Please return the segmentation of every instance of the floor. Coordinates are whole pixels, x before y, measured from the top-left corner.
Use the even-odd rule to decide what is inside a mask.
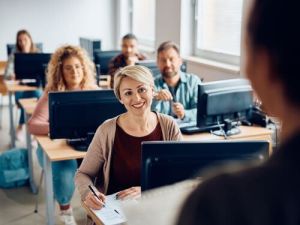
[[[11,189],[0,189],[0,225],[23,225],[27,224],[38,225],[42,225],[46,224],[45,214],[45,210],[44,189],[42,185],[39,195],[35,195],[30,192],[29,186]],[[10,138],[9,131],[9,119],[8,106],[3,106],[2,111],[0,110],[0,153],[8,149],[9,149]],[[75,191],[73,198],[71,203],[73,208],[74,216],[78,225],[84,225],[86,216],[84,209],[80,206],[80,200],[78,192]],[[37,184],[40,176],[41,170],[34,153],[34,166],[35,180]],[[59,219],[58,214],[58,205],[56,205],[56,224],[62,224]],[[26,146],[24,142],[17,141],[16,145],[19,147]],[[38,199],[38,212],[36,213],[34,212],[36,199]],[[19,118],[17,113],[18,113],[16,108],[14,111],[15,118]],[[25,133],[24,136],[25,139]]]

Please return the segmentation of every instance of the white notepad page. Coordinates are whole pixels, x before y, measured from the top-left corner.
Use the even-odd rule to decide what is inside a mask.
[[[106,206],[99,210],[90,209],[95,213],[95,214],[101,220],[103,224],[108,225],[112,225],[121,224],[125,222],[126,222],[126,218],[120,206],[120,199],[119,201],[116,197],[116,192],[115,194],[109,195],[106,196],[105,205]]]

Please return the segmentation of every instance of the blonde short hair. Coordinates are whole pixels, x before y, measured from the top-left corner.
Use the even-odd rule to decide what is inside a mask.
[[[149,68],[139,65],[131,65],[133,66],[128,66],[124,67],[117,71],[115,75],[114,76],[114,92],[117,98],[120,100],[120,86],[122,81],[124,77],[129,77],[135,80],[144,84],[149,85],[152,87],[154,87],[154,81],[152,73]]]

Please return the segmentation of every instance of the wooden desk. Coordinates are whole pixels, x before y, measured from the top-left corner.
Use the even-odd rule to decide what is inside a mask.
[[[20,101],[19,101],[22,107],[24,108],[26,129],[26,146],[28,150],[28,154],[29,174],[29,178],[31,190],[35,195],[37,192],[37,187],[34,181],[33,161],[33,153],[31,136],[28,129],[28,123],[27,123],[35,108],[37,103],[37,98],[29,98],[27,99],[20,99]]]
[[[272,131],[268,129],[262,127],[248,126],[240,126],[241,133],[236,135],[229,136],[228,135],[227,140],[248,140],[246,141],[253,140],[262,140],[267,141],[270,143],[269,152],[271,155],[272,151]],[[206,140],[204,141],[219,140],[225,140],[225,138],[221,136],[217,136],[207,132],[205,133],[200,133],[189,135],[183,135],[183,139],[186,141],[199,141]]]
[[[47,136],[36,136],[37,140],[41,146],[44,152],[44,159],[43,157],[44,165],[43,167],[45,175],[45,184],[46,192],[45,190],[46,204],[46,215],[48,224],[54,224],[54,201],[53,190],[52,171],[51,162],[54,161],[66,160],[70,159],[83,158],[87,152],[82,152],[76,151],[66,143],[66,141],[61,139],[59,140],[52,140]],[[31,136],[28,130],[28,126],[27,122],[29,118],[32,114],[36,106],[37,102],[37,98],[29,98],[27,99],[20,99],[20,103],[23,108],[25,112],[26,128],[26,142],[28,150],[29,169],[30,175],[30,184],[32,192],[35,193],[37,192],[36,184],[34,182],[33,164],[32,155]]]
[[[0,61],[0,75],[4,75],[5,70],[7,62],[5,61]]]
[[[37,104],[38,99],[36,98],[23,98],[25,99],[20,99],[19,101],[21,105],[24,109],[24,110],[28,115],[32,115],[33,112]]]
[[[9,109],[10,125],[11,143],[11,147],[15,147],[16,136],[15,131],[13,115],[13,112],[12,97],[15,92],[22,91],[28,91],[37,90],[37,87],[33,87],[24,85],[17,84],[19,83],[14,81],[5,82],[5,83],[9,96]]]
[[[272,150],[272,131],[265,128],[260,127],[256,127],[240,126],[241,133],[236,135],[230,136],[226,139],[231,140],[261,140],[268,141],[270,145],[269,144],[270,148],[269,151],[271,154]],[[224,137],[220,136],[217,136],[207,132],[205,133],[200,133],[189,135],[183,135],[183,140],[186,141],[213,141],[224,140]],[[103,224],[93,211],[88,208],[83,202],[82,205],[86,211],[86,212],[92,219],[95,223],[97,225],[103,225]]]
[[[0,75],[0,94],[2,95],[6,95],[7,93],[7,88],[4,80],[4,76],[2,75]]]
[[[73,159],[82,158],[85,156],[86,152],[75,151],[72,147],[67,144],[66,141],[62,139],[52,140],[47,136],[36,136],[37,140],[41,146],[44,152],[43,157],[43,167],[45,175],[45,188],[46,210],[47,225],[54,225],[54,199],[53,190],[52,171],[51,162],[54,161],[66,160]]]

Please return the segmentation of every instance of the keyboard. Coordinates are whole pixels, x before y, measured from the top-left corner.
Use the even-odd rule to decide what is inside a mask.
[[[204,132],[214,130],[219,129],[219,125],[214,125],[210,126],[205,126],[201,127],[195,126],[181,127],[180,129],[183,134],[191,134]]]

